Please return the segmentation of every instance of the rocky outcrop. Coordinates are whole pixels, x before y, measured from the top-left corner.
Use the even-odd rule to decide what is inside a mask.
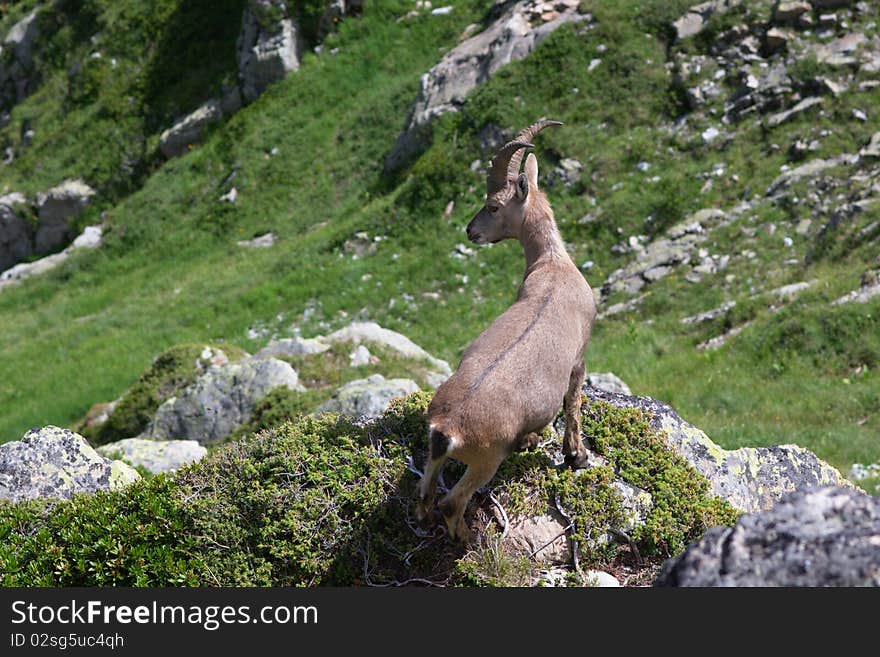
[[[67,180],[47,192],[38,194],[36,201],[39,219],[35,237],[35,253],[42,255],[52,252],[69,243],[74,236],[71,232],[73,222],[87,206],[96,192],[81,180]]]
[[[21,440],[0,445],[0,499],[7,499],[14,502],[33,498],[50,498],[69,499],[72,495],[80,493],[93,493],[100,490],[116,490],[140,478],[137,472],[125,463],[108,459],[91,448],[83,437],[69,430],[51,426],[29,431]]]
[[[20,102],[34,90],[38,81],[34,68],[34,47],[40,35],[39,16],[40,7],[36,7],[13,26],[3,41],[0,51],[0,108],[8,109]]]
[[[22,194],[13,193],[0,197],[0,272],[5,270],[30,256],[33,252],[33,246],[34,224],[23,215],[21,206],[25,204],[26,200]]]
[[[669,405],[651,398],[620,395],[586,387],[583,392],[591,399],[606,402],[616,407],[641,409],[651,415],[651,424],[665,435],[668,443],[710,482],[712,492],[741,511],[750,512],[769,509],[789,493],[819,485],[851,486],[839,472],[806,449],[793,445],[725,450],[710,440],[704,432],[681,418]]]
[[[621,379],[611,372],[604,373],[591,373],[587,375],[585,385],[608,392],[626,395],[631,395],[632,393],[628,385]]]
[[[483,31],[461,43],[444,56],[442,60],[422,76],[418,96],[410,112],[403,129],[386,160],[385,168],[388,172],[398,167],[418,151],[424,143],[427,126],[438,116],[458,110],[476,87],[488,80],[504,65],[524,58],[544,39],[562,25],[576,21],[584,21],[588,17],[577,12],[578,0],[565,0],[556,3],[562,10],[545,11],[547,3],[533,0],[523,0],[513,5]]]
[[[207,453],[207,449],[196,441],[190,440],[173,440],[167,441],[130,438],[97,447],[97,452],[111,459],[119,459],[134,466],[143,468],[154,474],[174,471],[185,465],[200,461]]]
[[[7,270],[0,273],[0,292],[7,286],[15,284],[33,276],[42,274],[55,268],[64,262],[75,252],[82,249],[93,249],[100,245],[102,238],[102,226],[88,226],[76,240],[62,251],[29,263],[22,263],[14,266]]]
[[[220,100],[211,99],[166,130],[160,136],[160,149],[165,157],[169,159],[176,157],[188,151],[192,145],[201,142],[207,129],[211,125],[219,122],[223,117]]]
[[[880,500],[849,488],[822,487],[798,491],[776,504],[771,510],[744,516],[731,528],[713,528],[701,539],[692,544],[680,555],[665,564],[656,584],[662,586],[880,586]]]
[[[275,388],[284,387],[294,390],[303,390],[296,371],[286,362],[272,358],[247,357],[224,365],[211,367],[192,384],[176,396],[168,399],[159,407],[150,425],[142,437],[154,440],[194,440],[203,445],[220,441],[250,419],[256,404]]]
[[[301,32],[283,0],[249,0],[242,19],[242,28],[237,44],[240,89],[244,102],[252,102],[271,84],[283,78],[290,72],[298,69],[304,45]]]
[[[366,419],[379,417],[388,407],[391,401],[398,397],[403,397],[419,390],[418,384],[410,379],[401,378],[385,379],[381,374],[376,374],[364,379],[354,380],[344,385],[337,390],[331,399],[317,408],[316,413],[336,412],[354,418]]]
[[[707,252],[703,257],[698,252],[699,245],[706,241],[710,230],[720,225],[725,218],[725,213],[720,210],[708,208],[697,212],[668,230],[665,235],[645,245],[636,235],[616,250],[622,253],[630,251],[635,253],[635,260],[629,264],[612,272],[601,287],[600,292],[603,298],[622,292],[628,295],[633,295],[641,291],[643,287],[670,274],[677,266],[691,262],[694,255],[698,255],[698,260],[695,264],[695,271],[699,273],[710,273],[726,266],[726,260],[711,257]]]

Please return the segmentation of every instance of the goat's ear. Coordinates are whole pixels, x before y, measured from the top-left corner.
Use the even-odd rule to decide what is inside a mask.
[[[529,191],[529,182],[527,177],[525,173],[521,173],[518,177],[516,183],[516,188],[515,192],[517,200],[523,201],[527,198]]]
[[[531,186],[536,189],[538,188],[538,165],[536,156],[530,152],[526,160],[525,169],[525,173]]]

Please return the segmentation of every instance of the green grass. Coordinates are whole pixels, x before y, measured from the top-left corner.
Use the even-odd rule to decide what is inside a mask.
[[[683,108],[664,64],[676,50],[700,51],[704,43],[667,44],[668,23],[692,3],[583,2],[597,18],[594,29],[563,27],[526,59],[505,68],[468,98],[461,111],[436,121],[424,150],[401,170],[383,176],[382,165],[417,93],[419,77],[454,45],[467,24],[485,19],[482,2],[456,2],[452,14],[395,21],[411,7],[405,2],[369,3],[362,17],[344,21],[320,55],[306,53],[303,67],[210,134],[205,144],[165,165],[154,157],[158,132],[216,90],[234,70],[234,50],[223,15],[237,26],[240,5],[225,2],[205,44],[177,44],[200,15],[200,4],[165,1],[151,15],[126,3],[86,3],[121,69],[96,70],[92,87],[67,78],[68,66],[91,47],[68,13],[59,13],[60,29],[40,89],[16,110],[2,134],[14,146],[25,118],[36,127],[35,142],[0,178],[9,188],[36,191],[78,174],[101,189],[102,197],[83,223],[106,211],[107,241],[98,251],[77,256],[57,271],[0,293],[0,442],[19,438],[31,425],[72,425],[95,402],[116,399],[163,350],[180,343],[232,344],[254,352],[264,341],[247,339],[248,327],[261,325],[283,334],[293,324],[310,336],[364,317],[403,333],[453,364],[470,341],[513,300],[522,275],[522,255],[512,242],[481,249],[463,261],[450,255],[482,198],[483,173],[471,171],[470,162],[492,158],[479,144],[480,129],[493,122],[510,134],[543,115],[567,123],[536,139],[542,179],[575,262],[595,261],[586,278],[596,288],[629,258],[612,255],[610,247],[634,234],[657,235],[700,207],[732,208],[744,196],[758,199],[788,161],[788,146],[797,138],[820,140],[819,158],[857,151],[880,126],[876,111],[865,124],[851,119],[852,108],[880,106],[880,90],[826,98],[823,109],[768,131],[756,117],[725,128],[737,136],[704,144],[699,133],[721,120],[698,110],[678,132],[669,129]],[[590,370],[616,372],[639,394],[659,397],[726,447],[796,442],[847,471],[852,462],[880,462],[875,326],[880,302],[829,309],[828,302],[857,287],[860,273],[875,265],[876,238],[858,244],[854,236],[878,216],[875,208],[821,239],[794,234],[796,222],[812,213],[803,204],[767,202],[712,235],[705,248],[733,256],[729,268],[695,286],[676,273],[653,285],[641,311],[598,322],[587,357]],[[778,312],[772,312],[761,290],[815,277],[821,283]],[[355,260],[341,246],[358,230],[385,237],[375,255]],[[729,316],[706,326],[685,327],[677,320],[728,301],[739,303]],[[753,324],[718,352],[698,353],[695,345],[747,319]],[[584,163],[582,179],[570,187],[552,183],[550,173],[564,156]],[[234,243],[271,229],[280,239],[271,250],[243,250]],[[196,67],[201,50],[222,41],[221,57]],[[704,192],[705,174],[723,162],[726,173]],[[157,78],[171,54],[189,74],[178,80],[174,66]],[[793,70],[805,79],[821,71],[808,61]],[[239,193],[235,205],[218,201],[233,185]],[[138,165],[131,172],[121,166],[132,148]],[[578,221],[590,211],[601,213],[591,224]],[[745,248],[757,252],[753,260],[738,257]],[[134,96],[133,113],[118,103]],[[792,248],[782,246],[783,233],[795,240]],[[791,192],[803,198],[805,182]],[[592,58],[603,62],[588,73]]]

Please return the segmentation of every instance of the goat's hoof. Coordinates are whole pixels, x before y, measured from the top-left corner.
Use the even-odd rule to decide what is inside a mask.
[[[422,525],[426,525],[431,518],[434,510],[433,504],[428,504],[418,501],[415,512],[416,520]]]
[[[564,460],[565,466],[573,470],[584,469],[589,466],[589,459],[587,453],[572,455],[566,455]]]
[[[465,545],[473,543],[475,538],[474,534],[462,520],[455,529],[449,531],[450,537],[453,540]]]

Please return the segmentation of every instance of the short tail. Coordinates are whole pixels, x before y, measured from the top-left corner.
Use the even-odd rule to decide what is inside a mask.
[[[431,458],[436,460],[446,455],[454,446],[455,441],[454,438],[436,427],[432,426],[429,431],[429,437],[431,452]]]

